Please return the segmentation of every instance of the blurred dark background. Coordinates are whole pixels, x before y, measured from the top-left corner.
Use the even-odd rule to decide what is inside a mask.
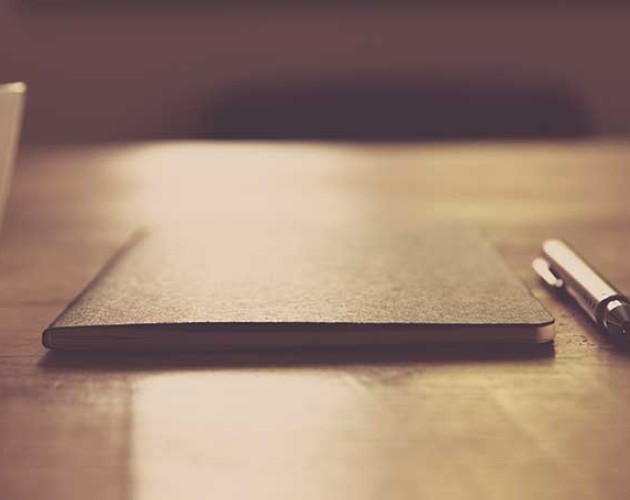
[[[372,2],[365,7],[353,2],[279,2],[168,3],[137,2],[131,7],[117,3],[79,1],[37,2],[0,2],[0,81],[24,80],[31,86],[24,135],[25,143],[107,141],[146,138],[268,138],[419,139],[517,137],[579,137],[591,135],[619,136],[630,133],[630,67],[626,60],[630,43],[630,9],[615,3],[585,2],[572,6],[522,2],[510,5],[489,2],[407,3]]]

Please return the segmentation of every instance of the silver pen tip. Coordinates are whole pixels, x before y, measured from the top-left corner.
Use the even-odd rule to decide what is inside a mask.
[[[629,304],[616,301],[610,304],[614,306],[610,309],[609,309],[605,319],[607,330],[614,334],[615,334],[630,340],[630,304]]]

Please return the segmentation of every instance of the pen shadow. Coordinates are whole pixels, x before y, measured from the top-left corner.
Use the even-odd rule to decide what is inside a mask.
[[[612,355],[626,358],[630,358],[630,340],[620,337],[615,336],[597,326],[584,310],[572,299],[564,294],[552,294],[549,300],[556,303],[556,305],[575,321],[579,329],[597,348],[611,353]]]
[[[136,372],[201,369],[278,368],[328,368],[349,366],[388,366],[418,364],[493,362],[550,360],[555,356],[554,343],[550,342],[545,344],[523,345],[392,346],[364,347],[318,347],[247,351],[239,351],[190,354],[181,353],[159,354],[93,354],[48,351],[39,361],[38,368],[48,371],[71,371]]]

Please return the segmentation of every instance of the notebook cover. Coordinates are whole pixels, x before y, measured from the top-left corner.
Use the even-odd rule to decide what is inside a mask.
[[[548,329],[541,338],[540,328],[550,326],[554,320],[507,267],[493,247],[473,228],[418,225],[414,228],[376,227],[318,227],[301,224],[199,224],[194,227],[156,229],[138,237],[119,253],[77,299],[73,302],[44,333],[44,344],[51,348],[98,349],[113,345],[138,349],[196,347],[264,345],[268,336],[280,344],[293,345],[345,342],[339,339],[346,335],[349,343],[372,342],[375,334],[380,338],[379,343],[429,340],[457,341],[538,342],[552,339]]]

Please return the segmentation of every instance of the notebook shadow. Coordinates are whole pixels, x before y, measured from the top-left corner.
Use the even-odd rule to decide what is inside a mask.
[[[338,367],[363,365],[370,366],[390,366],[414,364],[425,365],[451,363],[529,361],[552,360],[555,355],[554,343],[537,344],[535,345],[489,345],[409,346],[322,348],[280,349],[257,351],[239,351],[190,354],[179,353],[163,354],[91,354],[48,351],[39,361],[38,368],[48,371],[72,371],[137,372],[199,369],[286,368]]]

